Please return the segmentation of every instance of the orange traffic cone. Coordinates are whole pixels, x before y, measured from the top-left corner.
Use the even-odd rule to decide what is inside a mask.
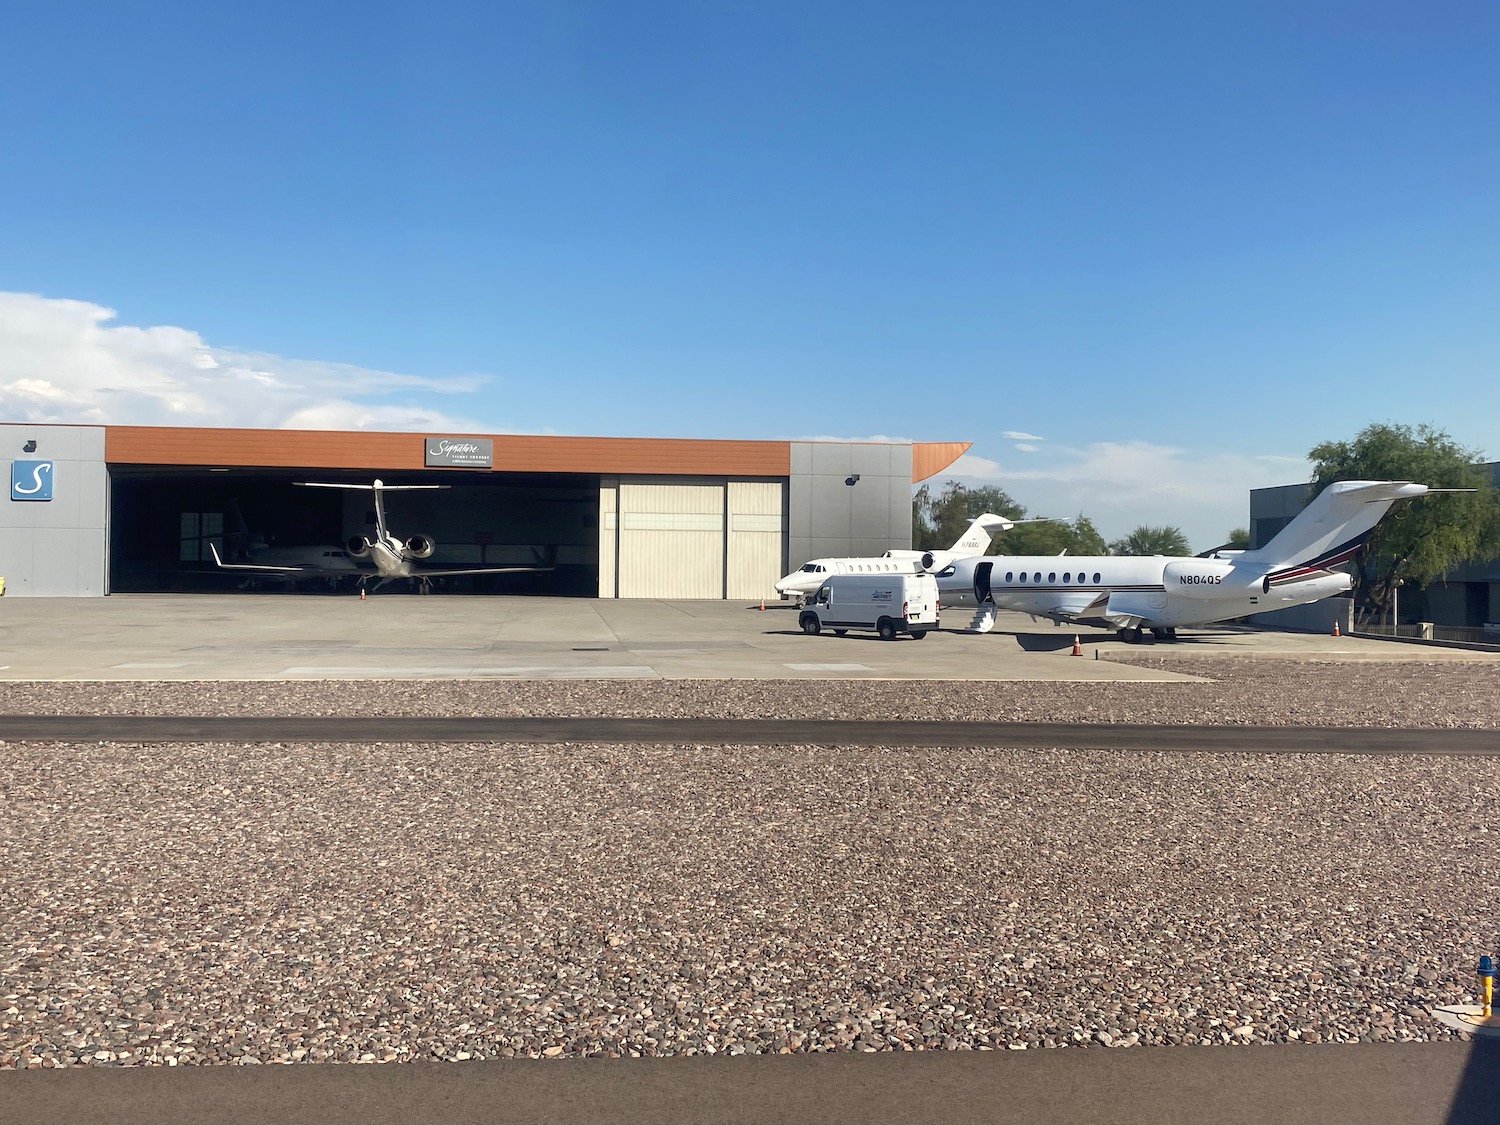
[[[1081,656],[1082,654],[1080,639],[1079,635],[1075,634],[1071,655],[1076,656]]]
[[[1338,621],[1336,619],[1333,626],[1332,636],[1336,638],[1341,635]]]
[[[362,585],[359,590],[359,600],[366,600],[366,590]]]
[[[763,598],[762,598],[759,605],[759,610],[763,612],[766,608],[765,603]]]

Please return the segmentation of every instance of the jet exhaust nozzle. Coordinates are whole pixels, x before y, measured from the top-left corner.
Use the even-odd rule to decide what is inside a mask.
[[[371,546],[369,540],[362,536],[353,536],[347,541],[346,548],[349,555],[358,558],[368,557]]]
[[[414,535],[406,540],[405,549],[410,556],[419,559],[425,559],[431,557],[435,549],[435,543],[430,537],[423,535]]]

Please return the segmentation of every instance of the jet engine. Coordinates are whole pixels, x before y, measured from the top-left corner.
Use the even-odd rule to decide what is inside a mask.
[[[356,558],[363,558],[369,555],[371,544],[364,536],[352,536],[347,542],[346,548],[349,555]]]
[[[407,539],[404,546],[407,554],[416,559],[427,559],[434,553],[435,543],[430,537],[422,535],[414,535]]]
[[[1236,572],[1232,563],[1227,561],[1194,558],[1168,562],[1163,569],[1163,582],[1169,594],[1197,599],[1209,599],[1223,597],[1241,597],[1259,590],[1247,589],[1247,575]],[[1255,585],[1259,586],[1259,574],[1255,574]]]

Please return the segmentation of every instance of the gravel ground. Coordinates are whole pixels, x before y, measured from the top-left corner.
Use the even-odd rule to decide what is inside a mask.
[[[881,680],[743,680],[513,681],[509,680],[114,682],[15,682],[0,697],[0,714],[294,715],[697,716],[732,718],[846,718],[897,713],[912,718],[1233,724],[1254,723],[1343,726],[1500,727],[1500,663],[1475,661],[1355,663],[1311,660],[1211,658],[1127,657],[1123,661],[1203,677],[1209,682],[1144,683],[920,682]]]
[[[1473,962],[1500,942],[1500,759],[782,746],[52,744],[0,744],[0,1066],[187,1064],[835,1050],[979,1049],[1455,1038],[1427,1009],[1471,999]],[[680,715],[843,717],[886,702],[932,716],[1100,721],[1495,726],[1500,712],[1494,665],[1338,664],[1214,660],[1170,665],[1217,682],[1150,684],[906,684],[879,681],[25,684],[5,697],[11,710],[30,713]]]

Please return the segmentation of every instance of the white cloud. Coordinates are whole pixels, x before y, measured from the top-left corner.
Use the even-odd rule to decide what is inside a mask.
[[[1248,494],[1251,489],[1308,480],[1312,471],[1306,458],[1274,454],[1250,455],[1226,451],[1194,450],[1140,441],[1127,442],[1101,441],[1078,447],[1049,446],[1040,456],[1027,456],[1023,468],[967,452],[932,484],[951,479],[970,484],[998,485],[1035,515],[1069,516],[1081,512],[1092,520],[1108,540],[1122,537],[1141,524],[1180,526],[1198,550],[1217,545],[1231,528],[1248,524]]]
[[[1047,440],[1040,436],[1017,430],[1007,430],[1002,432],[1001,436],[1009,440],[1025,442],[1038,442]]]
[[[1031,453],[1037,452],[1040,447],[1035,444],[1022,442],[1016,444],[1014,448],[1020,452]]]
[[[414,401],[416,394],[465,394],[484,383],[484,377],[433,378],[215,347],[191,330],[170,326],[140,327],[115,323],[115,311],[86,301],[48,298],[32,294],[0,291],[0,417],[8,421],[329,429],[488,429],[482,422],[429,408]]]

